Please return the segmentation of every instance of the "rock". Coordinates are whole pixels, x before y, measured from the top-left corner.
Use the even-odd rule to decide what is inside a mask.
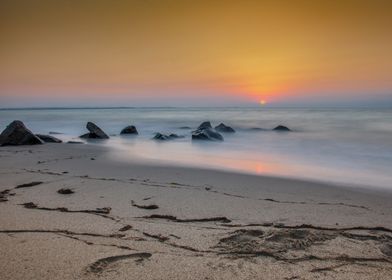
[[[95,136],[95,135],[90,133],[86,133],[78,137],[85,139],[92,138],[98,138],[93,136]]]
[[[183,130],[187,129],[191,129],[191,127],[187,126],[181,126],[183,127],[179,127],[179,129],[185,129]]]
[[[55,137],[49,135],[37,134],[35,135],[45,142],[50,143],[62,143],[62,140],[59,139]]]
[[[186,136],[178,135],[173,133],[168,136],[171,138],[183,138]]]
[[[135,126],[131,125],[132,126],[128,126],[121,130],[120,134],[136,134],[137,136],[138,132]]]
[[[176,134],[171,134],[169,135],[160,133],[156,133],[154,137],[152,138],[155,140],[162,140],[160,141],[171,140],[181,138],[185,137],[184,136],[180,136]]]
[[[97,139],[108,139],[109,137],[106,133],[101,130],[98,126],[91,122],[88,122],[86,126],[86,127],[89,131],[89,133],[84,134],[80,136],[80,138]]]
[[[88,122],[86,126],[86,127],[90,132],[91,133],[98,137],[96,138],[108,139],[109,137],[105,132],[92,122]]]
[[[64,133],[51,131],[50,130],[49,134],[53,134],[54,135],[58,134],[62,134]]]
[[[218,141],[222,141],[224,140],[222,135],[214,130],[215,129],[212,129],[211,123],[208,121],[206,121],[199,125],[199,127],[194,131],[192,131],[192,140],[201,140]]]
[[[22,121],[16,120],[15,120],[7,126],[7,128],[1,133],[0,138],[0,146],[13,145],[28,145],[43,144],[44,142],[39,138],[35,135],[28,129],[25,126]]]
[[[267,129],[258,127],[252,127],[254,128],[250,128],[249,130],[254,131],[267,131]]]
[[[69,141],[66,143],[71,144],[84,144],[84,142],[78,141]]]
[[[220,132],[227,133],[235,133],[235,131],[232,127],[228,126],[226,126],[226,125],[222,123],[220,124],[219,125],[215,127],[215,130]]]
[[[222,141],[224,140],[222,135],[212,129],[208,128],[204,128],[206,129],[198,129],[192,132],[192,140],[201,140],[218,141]]]
[[[281,125],[279,125],[272,130],[277,131],[283,131],[281,132],[287,131],[291,131],[288,127]]]
[[[202,123],[202,125],[201,123],[197,129],[198,130],[210,128],[208,129],[212,129],[212,127],[210,121],[206,121]]]
[[[156,133],[154,137],[152,138],[155,140],[168,140],[170,139],[168,135],[163,134],[159,133]]]

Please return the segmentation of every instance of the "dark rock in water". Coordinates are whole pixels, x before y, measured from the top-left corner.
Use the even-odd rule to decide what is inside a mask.
[[[288,127],[280,125],[279,125],[272,130],[276,131],[291,131]]]
[[[160,141],[171,140],[181,138],[185,137],[184,136],[180,136],[176,134],[171,134],[169,135],[160,133],[156,133],[154,137],[152,138],[155,140],[162,140]]]
[[[35,135],[28,129],[25,126],[22,121],[16,120],[15,120],[7,126],[7,128],[1,133],[0,138],[0,146],[13,145],[28,145],[43,144],[44,142],[39,138]]]
[[[66,143],[71,144],[84,144],[84,142],[78,141],[69,141]]]
[[[208,128],[204,128],[206,129],[198,129],[192,132],[192,140],[200,140],[219,141],[223,141],[224,139],[222,135],[212,129]]]
[[[222,123],[220,124],[219,125],[215,127],[215,130],[220,132],[227,133],[235,133],[235,130],[233,128]]]
[[[183,127],[179,127],[179,129],[191,129],[191,127],[187,126],[181,126]]]
[[[55,135],[58,134],[62,134],[64,133],[50,131],[49,134]]]
[[[201,123],[197,129],[198,130],[210,128],[208,129],[212,129],[212,127],[210,121],[206,121],[202,123],[202,125]]]
[[[185,136],[174,134],[173,133],[168,136],[171,138],[184,138]]]
[[[80,136],[80,138],[91,139],[108,139],[109,137],[105,132],[92,122],[88,122],[86,126],[86,127],[89,131],[89,133],[84,134]]]
[[[192,140],[201,140],[218,141],[222,141],[224,140],[222,135],[217,132],[213,129],[212,128],[211,123],[208,121],[206,121],[199,125],[199,127],[194,131],[192,131]]]
[[[105,132],[92,122],[88,122],[86,126],[87,129],[89,130],[90,134],[93,134],[98,137],[96,138],[108,139],[109,137]]]
[[[154,137],[152,138],[155,140],[168,140],[170,139],[168,135],[163,134],[159,133],[156,133]]]
[[[55,137],[48,135],[36,134],[37,138],[38,137],[45,142],[50,143],[62,143],[62,140],[59,139]]]
[[[59,194],[73,194],[74,192],[74,191],[68,188],[62,188],[57,191]]]
[[[254,128],[250,128],[249,130],[254,131],[266,131],[267,129],[256,127],[252,127]]]
[[[99,139],[101,138],[96,135],[97,134],[91,133],[86,133],[80,136],[79,137],[83,139]]]
[[[137,136],[138,132],[135,126],[131,125],[132,126],[128,126],[123,129],[122,130],[120,133],[121,134],[136,134]]]

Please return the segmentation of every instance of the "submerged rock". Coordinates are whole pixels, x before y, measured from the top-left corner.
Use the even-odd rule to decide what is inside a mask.
[[[219,125],[215,127],[215,130],[220,132],[227,133],[235,133],[235,130],[233,128],[222,123],[219,124]]]
[[[257,127],[252,127],[254,128],[249,128],[250,131],[267,131],[268,129]]]
[[[206,121],[202,123],[201,123],[197,129],[198,130],[205,129],[210,128],[208,129],[212,129],[212,127],[210,121]]]
[[[69,141],[66,143],[71,144],[84,144],[84,142],[78,141]]]
[[[59,139],[55,137],[49,135],[37,134],[35,135],[40,138],[42,140],[47,143],[62,143],[62,140]]]
[[[222,135],[214,130],[214,128],[213,130],[211,124],[208,120],[208,122],[203,122],[196,130],[192,132],[192,140],[200,140],[219,141],[223,141],[224,139]]]
[[[131,125],[129,126],[128,126],[121,130],[120,134],[136,134],[137,136],[138,132],[135,126]]]
[[[96,138],[100,138],[95,136],[97,135],[90,133],[86,133],[79,136],[79,137],[83,139]]]
[[[184,136],[180,136],[176,134],[168,134],[170,135],[160,133],[156,133],[154,137],[152,138],[155,140],[162,140],[160,141],[171,140],[181,138],[185,137]]]
[[[272,130],[276,131],[291,131],[288,127],[281,125],[279,125]]]
[[[219,141],[223,141],[224,139],[222,135],[215,131],[207,128],[208,129],[197,130],[192,132],[192,140],[202,140]]]
[[[80,136],[80,138],[99,139],[108,139],[109,137],[105,132],[92,122],[88,122],[86,126],[86,127],[89,131],[89,133],[84,134]]]
[[[30,130],[26,128],[22,121],[16,120],[15,120],[7,126],[5,130],[1,133],[0,138],[0,146],[13,145],[29,145],[42,144],[44,143],[40,138],[33,134]]]

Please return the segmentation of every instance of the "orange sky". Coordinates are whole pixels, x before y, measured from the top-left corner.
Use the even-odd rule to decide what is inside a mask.
[[[392,100],[392,1],[337,0],[237,1],[192,1],[146,0],[128,1],[114,0],[42,1],[0,0],[0,99],[2,106],[57,105],[87,105],[92,101],[99,105],[210,105],[256,104],[262,99],[271,104],[307,103],[373,101]]]

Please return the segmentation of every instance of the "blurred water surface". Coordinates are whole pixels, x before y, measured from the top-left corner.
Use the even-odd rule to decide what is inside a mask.
[[[255,174],[283,176],[392,189],[392,109],[327,109],[247,108],[87,108],[83,109],[0,109],[0,126],[3,130],[10,121],[17,119],[22,120],[30,129],[37,133],[59,132],[64,134],[55,135],[64,140],[70,140],[84,133],[86,121],[93,121],[109,135],[113,135],[110,140],[92,143],[111,147],[111,155],[119,160],[142,160],[180,165],[231,170]],[[221,143],[192,142],[190,137],[191,129],[181,128],[188,127],[193,129],[208,119],[214,126],[222,122],[236,129],[236,134],[223,134],[226,140]],[[177,133],[185,138],[163,143],[151,140],[155,132]],[[136,125],[139,132],[138,137],[118,135],[122,128],[131,124]],[[289,127],[294,131],[289,133],[269,131],[280,123]]]

